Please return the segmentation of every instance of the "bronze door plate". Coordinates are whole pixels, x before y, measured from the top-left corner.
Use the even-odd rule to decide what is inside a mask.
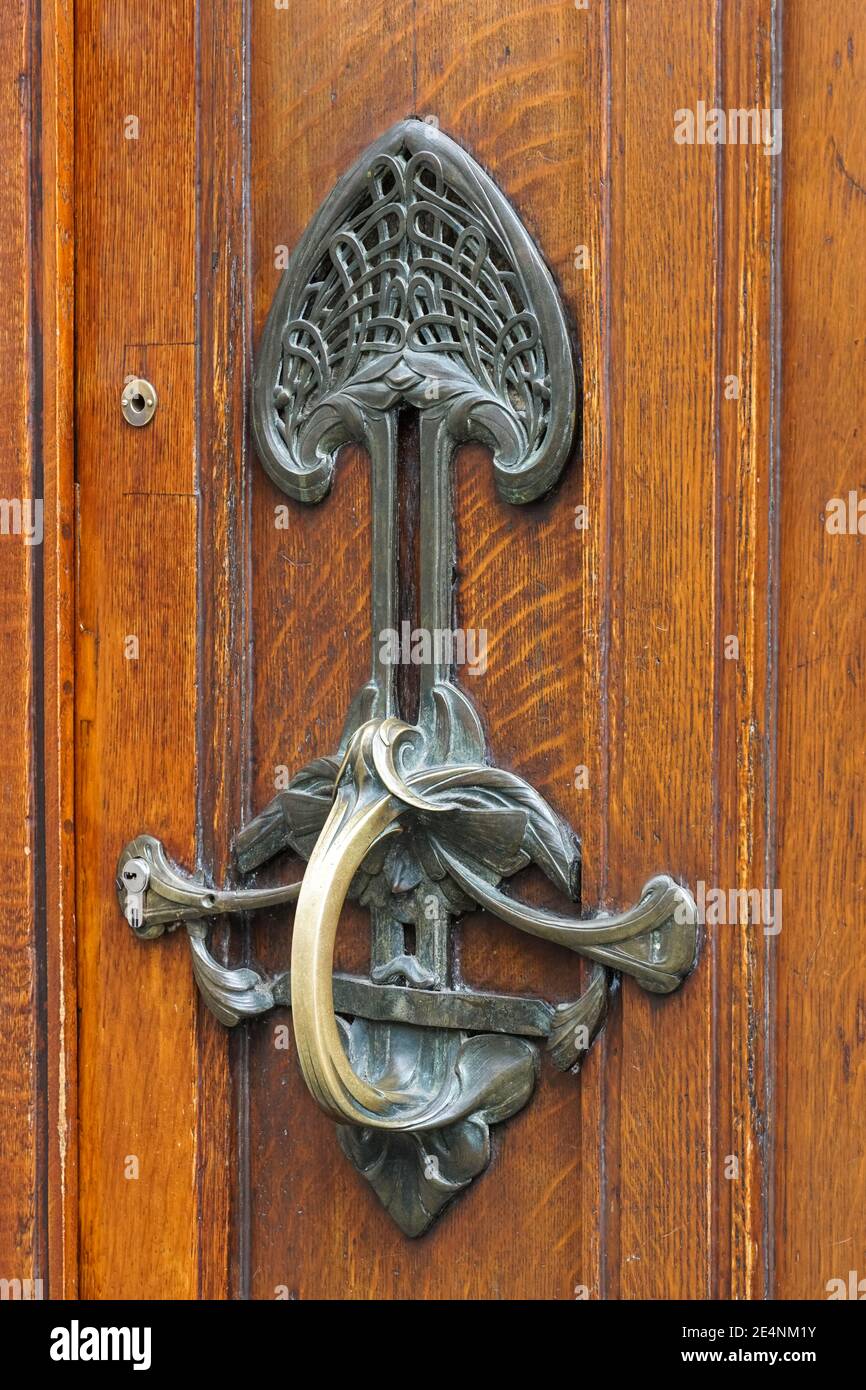
[[[635,907],[621,913],[559,913],[520,902],[501,883],[532,862],[573,903],[580,903],[580,847],[575,833],[525,780],[490,764],[482,724],[468,695],[454,682],[449,644],[435,641],[422,665],[417,722],[400,718],[393,660],[381,636],[398,628],[396,519],[397,411],[408,406],[418,411],[421,473],[420,629],[431,635],[451,634],[455,546],[451,480],[453,451],[465,441],[489,446],[499,493],[514,505],[536,499],[554,486],[572,450],[578,397],[568,329],[554,282],[511,205],[476,163],[434,125],[407,119],[378,140],[337,184],[297,246],[271,307],[258,358],[252,410],[256,446],[269,476],[292,498],[315,504],[328,492],[339,447],[356,441],[370,454],[373,506],[371,676],[352,703],[337,751],[306,766],[236,838],[237,868],[246,875],[287,848],[309,861],[303,880],[280,889],[214,890],[171,864],[158,840],[140,835],[121,854],[117,881],[121,906],[136,935],[150,939],[180,921],[187,925],[198,988],[226,1025],[291,1004],[300,1065],[313,1098],[337,1122],[341,1146],[407,1235],[419,1235],[489,1162],[489,1127],[517,1112],[533,1094],[542,1040],[558,1068],[575,1071],[602,1025],[620,971],[654,994],[675,990],[693,967],[697,949],[697,910],[689,892],[664,873],[648,879]],[[480,907],[522,931],[556,942],[595,962],[585,994],[568,1003],[468,991],[456,977],[450,930],[462,914]],[[213,916],[296,901],[291,970],[266,979],[251,968],[224,968],[208,951],[208,920]],[[372,934],[370,978],[333,974],[334,941],[347,896],[369,907]]]

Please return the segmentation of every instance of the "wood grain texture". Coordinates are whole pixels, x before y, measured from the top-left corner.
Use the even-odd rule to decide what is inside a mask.
[[[0,1047],[3,1128],[0,1143],[0,1277],[31,1282],[34,1297],[75,1292],[77,1215],[75,1144],[75,1022],[72,725],[73,526],[72,387],[72,162],[71,7],[61,0],[8,5],[0,22],[0,56],[4,77],[0,114],[0,145],[5,173],[0,277],[8,298],[2,338],[2,425],[0,557],[2,667],[4,674],[0,894],[0,946],[3,954]],[[34,545],[25,543],[16,507],[42,506]]]
[[[575,534],[581,539],[577,638],[582,672],[573,724],[575,788],[579,785],[578,769],[586,768],[588,784],[573,809],[582,844],[582,890],[584,902],[602,904],[607,900],[610,821],[609,808],[610,759],[609,722],[612,426],[612,400],[608,343],[612,297],[611,233],[612,84],[610,0],[579,34],[574,93],[581,106],[577,118],[576,165],[568,186],[573,189],[578,223],[572,263],[577,273],[565,279],[579,324],[582,393],[581,504],[586,507],[587,529],[577,531],[578,515],[574,515]],[[602,1293],[606,1216],[603,1194],[606,1176],[604,1075],[608,1034],[602,1032],[579,1077],[580,1126],[587,1139],[580,1173],[581,1213],[575,1284],[583,1287],[591,1299]]]
[[[774,458],[777,442],[778,382],[774,367],[781,317],[775,274],[778,257],[777,208],[781,161],[748,146],[718,146],[721,208],[718,311],[719,374],[724,388],[718,394],[716,688],[717,773],[713,882],[743,890],[772,887],[774,843],[775,607]],[[737,921],[713,930],[707,947],[713,962],[713,1104],[714,1108],[713,1293],[718,1298],[755,1299],[768,1295],[770,1274],[769,1207],[772,1019],[769,1008],[773,941],[741,906]],[[777,68],[781,45],[772,6],[764,0],[744,0],[720,9],[719,107],[771,109],[777,104]]]
[[[864,542],[859,534],[830,535],[825,528],[829,499],[866,495],[863,434],[866,197],[866,15],[856,2],[818,9],[795,0],[786,5],[784,60],[785,123],[783,257],[785,333],[780,509],[778,882],[783,895],[783,928],[777,939],[777,1016],[775,1206],[775,1292],[782,1297],[825,1298],[828,1280],[866,1271],[866,1150],[862,1141],[866,1094],[866,972],[862,942],[864,907],[863,727],[864,723]]]
[[[0,486],[4,506],[0,551],[0,665],[4,673],[0,759],[0,936],[4,964],[0,977],[0,1109],[4,1118],[0,1133],[3,1191],[0,1200],[0,1264],[4,1279],[44,1280],[46,1268],[46,1132],[45,1055],[40,1039],[44,1017],[44,920],[41,916],[39,803],[40,751],[37,732],[38,650],[38,547],[26,544],[21,528],[21,503],[39,497],[39,399],[37,288],[38,260],[35,255],[32,150],[38,138],[33,104],[39,80],[30,6],[23,1],[4,7],[0,21],[0,47],[5,75],[0,96],[0,150],[5,176],[0,211],[0,279],[6,291],[6,308],[0,328]],[[18,502],[18,523],[8,506]]]
[[[156,946],[134,940],[118,911],[114,883],[118,853],[129,836],[149,829],[180,862],[194,863],[196,854],[197,518],[195,431],[195,33],[193,4],[167,6],[142,44],[140,7],[128,4],[107,7],[81,0],[76,17],[77,394],[79,625],[76,719],[77,754],[81,1292],[86,1297],[194,1297],[198,1290],[197,1016],[185,940],[181,934]],[[146,376],[156,384],[160,404],[152,423],[143,431],[126,426],[118,405],[127,373]],[[138,117],[138,138],[125,138],[129,116]],[[125,642],[138,638],[138,659],[128,659]],[[138,1177],[128,1177],[130,1160],[138,1160]]]
[[[647,876],[664,869],[690,883],[708,877],[713,853],[715,582],[714,565],[717,243],[716,166],[712,148],[675,144],[672,114],[715,89],[716,40],[712,5],[676,6],[613,6],[612,319],[609,342],[613,396],[612,563],[611,571],[609,892],[613,901],[634,900]],[[607,1173],[604,1295],[624,1298],[705,1297],[710,1293],[712,1174],[711,1056],[712,967],[706,952],[696,972],[677,995],[653,999],[627,982],[609,1032],[605,1081]]]
[[[82,269],[79,317],[87,344],[79,356],[79,444],[82,638],[79,783],[82,799],[83,960],[90,1015],[82,1028],[84,1127],[93,1119],[82,1205],[85,1284],[100,1295],[225,1298],[230,1294],[231,1184],[238,1172],[227,1036],[196,997],[182,939],[152,954],[128,938],[110,887],[118,851],[130,834],[148,825],[180,860],[226,882],[232,831],[241,821],[247,767],[244,745],[246,391],[249,365],[245,193],[247,18],[244,7],[175,5],[158,43],[143,53],[133,40],[140,17],[131,5],[108,16],[96,9],[79,11],[80,138],[89,151],[82,179]],[[153,379],[161,402],[152,425],[135,432],[120,419],[117,392],[132,372]],[[130,1211],[110,1238],[100,1215],[109,1195],[121,1192]],[[140,1187],[125,1182],[117,1142],[141,1159]],[[99,1092],[120,1067],[124,1078],[114,1112],[106,1113]],[[118,955],[107,972],[96,941],[110,932]],[[120,287],[108,323],[99,301],[106,281]],[[137,634],[142,648],[137,664],[123,660],[123,636]],[[117,702],[100,694],[100,678],[130,687]],[[106,476],[103,429],[120,457]],[[115,1031],[122,1033],[121,1060],[101,1043]],[[148,1051],[160,1055],[160,1076],[150,1086]],[[123,138],[128,115],[140,122],[136,140]],[[168,61],[174,75],[166,85],[159,75]],[[118,719],[131,720],[129,737],[121,736]]]
[[[78,1285],[77,1092],[77,979],[75,925],[74,742],[75,559],[74,426],[74,233],[73,8],[71,0],[43,0],[39,17],[42,223],[41,256],[42,489],[44,502],[42,592],[45,908],[48,1132],[47,1136],[48,1290],[51,1297],[75,1297]]]
[[[199,345],[196,388],[199,509],[198,566],[198,686],[207,696],[198,700],[197,800],[200,831],[199,862],[212,883],[228,883],[232,837],[243,820],[248,797],[249,626],[247,401],[251,350],[250,339],[247,190],[248,129],[247,124],[248,5],[228,0],[198,9],[198,98],[197,341]],[[238,1232],[242,1229],[245,1203],[237,1194],[247,1171],[235,1144],[238,1112],[231,1089],[228,1034],[199,1000],[198,1129],[198,1179],[199,1297],[222,1298],[239,1289],[237,1241],[231,1241],[233,1183]],[[213,933],[212,950],[226,957],[228,930]]]

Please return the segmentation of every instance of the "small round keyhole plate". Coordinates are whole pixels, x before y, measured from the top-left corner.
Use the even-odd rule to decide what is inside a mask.
[[[158,401],[156,390],[149,381],[139,378],[132,378],[125,384],[121,397],[121,407],[124,418],[132,426],[139,427],[147,425],[153,417]]]

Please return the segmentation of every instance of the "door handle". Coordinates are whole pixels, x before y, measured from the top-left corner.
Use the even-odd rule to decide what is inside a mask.
[[[493,1104],[513,1113],[516,1099],[526,1100],[533,1078],[533,1059],[515,1038],[471,1037],[442,1077],[427,1076],[420,1090],[415,1070],[407,1087],[375,1085],[353,1066],[352,1039],[339,1034],[333,999],[333,952],[339,920],[351,884],[373,848],[410,817],[414,835],[426,839],[426,851],[474,901],[523,930],[574,949],[602,963],[634,975],[645,988],[658,993],[675,989],[691,966],[695,955],[695,921],[687,895],[665,874],[647,883],[637,907],[615,917],[598,914],[589,920],[541,910],[500,893],[481,874],[477,855],[502,852],[509,846],[495,825],[504,801],[523,808],[517,812],[521,846],[526,845],[532,811],[543,820],[552,814],[526,781],[484,764],[425,766],[420,752],[412,772],[398,766],[399,751],[421,742],[420,731],[393,718],[366,721],[353,736],[337,777],[334,805],[312,852],[298,898],[293,937],[292,976],[296,984],[294,1023],[300,1065],[310,1091],[323,1110],[339,1122],[375,1129],[417,1131],[440,1129]],[[486,800],[494,822],[476,846],[471,829],[483,818]]]
[[[491,764],[478,712],[453,677],[452,595],[455,540],[451,506],[452,456],[462,442],[488,445],[499,494],[514,505],[540,498],[556,483],[573,447],[578,394],[569,331],[554,282],[511,205],[469,155],[433,125],[408,119],[379,139],[338,183],[301,238],[271,306],[257,361],[252,416],[256,448],[269,475],[291,498],[315,504],[327,493],[342,444],[361,443],[369,455],[372,484],[371,676],[350,707],[337,753],[305,767],[236,838],[236,861],[246,875],[286,848],[309,860],[302,882],[274,889],[213,890],[171,863],[158,840],[141,835],[125,848],[117,871],[121,906],[136,934],[147,940],[178,921],[187,925],[197,982],[211,1008],[228,1025],[278,1005],[291,1005],[300,1067],[313,1098],[338,1124],[340,1144],[405,1232],[418,1235],[488,1163],[490,1127],[525,1105],[535,1086],[542,1040],[558,1068],[576,1070],[602,1024],[620,973],[654,994],[675,990],[693,967],[697,950],[697,911],[690,893],[666,873],[649,878],[632,908],[615,914],[580,910],[580,846],[574,831],[525,779]],[[468,991],[454,976],[450,931],[462,914],[479,906],[516,929],[562,945],[594,962],[584,994],[567,1003]],[[408,405],[419,413],[421,687],[416,720],[403,719],[396,690],[394,640],[398,639],[397,412]],[[290,971],[272,977],[222,966],[207,950],[207,920],[219,913],[245,912],[296,901]],[[370,978],[334,974],[334,946],[344,902],[351,895],[369,908],[372,932]],[[501,884],[533,863],[576,909],[560,913],[520,901]]]

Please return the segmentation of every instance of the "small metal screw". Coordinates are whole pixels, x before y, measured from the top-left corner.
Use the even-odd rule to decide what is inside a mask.
[[[121,407],[124,418],[131,426],[140,427],[148,424],[153,417],[158,403],[157,391],[147,379],[132,378],[125,384],[121,397]]]

